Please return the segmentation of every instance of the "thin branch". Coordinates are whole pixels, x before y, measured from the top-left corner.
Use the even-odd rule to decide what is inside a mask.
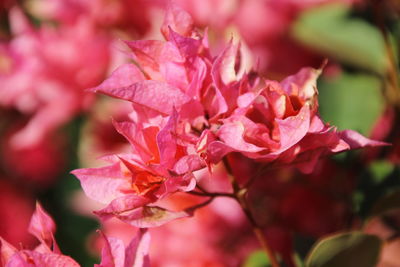
[[[199,204],[193,206],[186,209],[185,210],[189,212],[193,212],[198,209],[208,205],[209,204],[214,200],[214,197],[210,197],[209,199]]]
[[[242,190],[237,193],[237,199],[245,214],[252,226],[253,231],[263,249],[269,257],[272,267],[279,267],[280,265],[278,262],[277,258],[265,237],[263,233],[262,229],[257,223],[250,210],[247,200],[246,201],[247,190]]]
[[[272,267],[281,267],[274,253],[268,243],[264,235],[261,227],[257,223],[254,217],[251,212],[250,207],[248,203],[246,198],[247,194],[247,188],[240,188],[239,184],[232,174],[232,170],[226,157],[224,157],[223,160],[224,165],[229,175],[232,185],[234,192],[235,199],[237,200],[246,216],[252,227],[254,233],[262,247],[265,252],[269,258],[271,263]]]

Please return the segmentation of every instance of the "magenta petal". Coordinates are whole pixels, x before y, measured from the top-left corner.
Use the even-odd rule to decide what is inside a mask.
[[[41,253],[34,251],[23,250],[15,254],[14,255],[7,264],[7,267],[33,267],[31,266],[40,267],[79,267],[80,265],[75,261],[71,258],[67,256],[54,253]]]
[[[150,233],[145,229],[139,229],[139,231],[135,237],[132,240],[125,250],[125,262],[124,267],[150,267],[149,253],[150,243]]]
[[[177,33],[170,28],[169,29],[169,37],[170,39],[179,50],[181,54],[184,58],[197,56],[199,52],[199,49],[201,45],[201,40],[196,39],[183,36]]]
[[[236,81],[236,75],[235,66],[236,58],[238,54],[238,46],[234,45],[231,40],[229,44],[217,58],[214,62],[211,71],[213,80],[217,87],[220,89],[232,82]]]
[[[136,153],[131,155],[137,156],[138,160],[145,162],[149,161],[153,156],[151,152],[148,148],[145,140],[143,134],[143,129],[136,124],[131,122],[115,122],[114,120],[113,124],[115,129],[128,140],[135,150]]]
[[[245,128],[241,122],[237,121],[235,122],[231,122],[223,124],[219,130],[217,134],[220,139],[228,146],[238,151],[245,152],[261,152],[264,148],[254,145],[245,141],[243,137],[244,136]]]
[[[299,95],[302,99],[307,100],[314,98],[317,93],[316,81],[322,71],[321,69],[316,69],[308,67],[302,69],[294,75],[289,76],[282,81],[281,85],[288,95]]]
[[[101,92],[114,97],[123,99],[138,104],[142,105],[146,107],[167,115],[171,113],[174,106],[178,108],[179,107],[190,100],[188,97],[177,88],[165,83],[157,81],[149,80],[144,81],[136,83],[126,88],[115,88],[108,90],[105,92],[101,91]]]
[[[98,86],[90,90],[101,92],[105,94],[112,94],[111,92],[109,93],[107,92],[120,88],[124,88],[129,86],[137,82],[141,82],[141,81],[145,80],[143,73],[138,69],[138,67],[133,64],[124,64],[116,69],[111,75],[111,76]]]
[[[176,151],[176,127],[178,119],[178,115],[175,109],[172,113],[165,127],[158,132],[156,139],[160,157],[160,165],[168,164],[172,162],[176,161],[175,157]]]
[[[107,237],[101,232],[100,232],[105,242],[101,252],[101,262],[98,266],[96,263],[95,267],[124,267],[125,259],[125,247],[123,241],[119,239],[111,237]]]
[[[98,168],[92,168],[78,169],[71,172],[73,174],[80,180],[82,188],[87,196],[99,202],[104,204],[108,203],[114,199],[120,197],[124,195],[119,189],[124,187],[127,183],[126,179],[123,178],[121,172],[120,163],[118,162],[112,165],[104,167]]]
[[[281,153],[294,145],[300,141],[307,133],[309,129],[310,123],[310,111],[308,106],[303,106],[302,108],[296,116],[290,116],[283,120],[279,119],[276,119],[279,128],[280,134],[280,141],[281,145],[279,149],[270,154],[277,155]]]
[[[6,264],[12,256],[17,252],[17,249],[10,244],[2,238],[0,236],[0,266],[5,266],[5,262]]]
[[[54,222],[50,215],[46,213],[38,202],[36,204],[36,209],[33,215],[32,215],[30,223],[28,229],[29,233],[30,233],[36,237],[43,243],[44,243],[50,248],[52,247],[53,241],[54,240],[53,235],[56,229],[55,223]]]
[[[173,170],[177,175],[181,175],[198,170],[206,166],[204,160],[197,155],[195,154],[191,154],[193,155],[188,155],[183,157],[178,160],[174,166]]]
[[[384,142],[372,140],[367,138],[355,131],[351,130],[346,130],[339,132],[340,138],[343,139],[346,143],[350,145],[350,149],[355,149],[365,147],[369,147],[384,146],[391,145],[389,144]]]
[[[210,162],[215,164],[219,162],[223,157],[229,153],[234,151],[235,149],[232,148],[228,146],[224,143],[220,141],[211,141],[207,148],[207,153],[209,157]]]

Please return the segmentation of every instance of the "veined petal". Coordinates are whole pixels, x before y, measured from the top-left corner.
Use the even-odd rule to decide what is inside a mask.
[[[82,188],[87,196],[99,202],[106,204],[115,199],[125,195],[119,190],[124,187],[128,184],[121,172],[120,162],[117,162],[109,166],[98,168],[94,168],[78,169],[71,172],[73,174],[80,180]]]
[[[122,88],[115,88],[107,90],[106,94],[114,97],[123,99],[141,105],[159,112],[165,115],[171,114],[173,107],[179,107],[191,99],[187,96],[179,89],[166,83],[152,80],[146,80],[141,82],[138,82],[128,87]]]
[[[138,67],[133,64],[124,64],[116,69],[111,75],[111,76],[104,81],[97,87],[90,89],[95,92],[100,92],[106,94],[113,94],[111,93],[107,93],[117,88],[124,88],[129,86],[137,82],[140,82],[145,80],[143,73],[139,69]]]

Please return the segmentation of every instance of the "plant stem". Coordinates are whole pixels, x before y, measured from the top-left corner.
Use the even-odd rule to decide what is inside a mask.
[[[272,267],[281,267],[276,257],[266,239],[263,233],[262,229],[257,223],[254,217],[251,212],[250,207],[248,203],[246,198],[247,194],[247,188],[240,188],[240,186],[237,182],[232,173],[232,170],[226,157],[224,157],[223,162],[230,178],[234,192],[235,199],[237,200],[251,225],[254,233],[257,238],[263,249],[267,255],[271,263]]]

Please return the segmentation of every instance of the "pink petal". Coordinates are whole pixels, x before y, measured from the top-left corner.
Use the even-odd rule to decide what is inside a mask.
[[[193,63],[192,62],[192,66],[194,70],[192,73],[191,78],[191,82],[188,87],[186,91],[186,94],[191,98],[198,101],[200,100],[200,92],[203,85],[203,82],[206,76],[207,72],[207,67],[205,62],[201,59],[197,57]]]
[[[178,6],[178,5],[171,3],[168,7],[166,15],[162,26],[161,31],[166,39],[169,40],[169,26],[176,32],[183,36],[190,36],[194,28],[194,24],[193,20],[189,14]]]
[[[29,233],[30,233],[36,237],[43,243],[44,243],[50,248],[52,247],[53,241],[54,240],[53,235],[56,229],[55,223],[54,222],[50,215],[46,213],[38,202],[36,204],[36,209],[33,215],[32,216],[28,229]]]
[[[355,149],[365,147],[388,146],[389,144],[384,142],[372,140],[367,138],[363,136],[357,132],[352,130],[345,130],[340,132],[339,133],[340,137],[348,144],[350,145],[350,149]]]
[[[229,122],[222,125],[217,134],[220,139],[228,146],[232,148],[237,151],[244,152],[259,152],[265,149],[254,145],[245,141],[243,137],[244,136],[245,128],[241,122],[237,121],[235,122]]]
[[[173,168],[173,170],[176,174],[177,175],[181,175],[198,170],[202,168],[206,165],[203,159],[201,158],[197,155],[193,154],[194,155],[188,155],[181,158],[176,163]]]
[[[78,169],[71,172],[73,174],[80,180],[82,188],[87,196],[97,201],[105,204],[108,203],[114,199],[125,195],[120,191],[121,188],[126,187],[127,183],[121,172],[120,163],[118,162],[112,165],[104,167],[98,168],[94,168]]]
[[[209,120],[214,120],[220,115],[228,111],[228,105],[224,97],[219,89],[213,86],[208,88],[205,98],[207,98],[206,101],[205,105],[206,109],[208,109],[211,119]]]
[[[138,40],[136,41],[127,41],[125,42],[134,54],[134,58],[135,60],[151,78],[155,79],[155,78],[159,77],[159,60],[161,56],[165,42],[160,41],[156,40]]]
[[[188,58],[197,56],[202,43],[201,44],[201,40],[199,40],[192,38],[183,36],[174,31],[170,28],[169,29],[169,36],[170,40],[179,50],[183,58],[187,59]]]
[[[125,253],[125,262],[124,267],[150,267],[149,253],[150,243],[150,233],[145,229],[139,229],[139,231],[126,248]]]
[[[140,82],[145,80],[143,73],[138,69],[138,67],[133,64],[124,64],[116,69],[109,78],[108,78],[98,86],[90,90],[97,92],[98,91],[108,95],[107,91],[111,91],[118,88],[124,88],[129,86],[137,82]]]
[[[135,151],[140,158],[142,162],[147,162],[152,159],[154,155],[153,154],[149,149],[147,146],[146,141],[144,137],[144,134],[143,129],[136,124],[131,122],[117,122],[113,121],[114,128],[122,135],[128,140],[135,150]]]
[[[81,267],[78,263],[71,258],[67,256],[54,253],[40,253],[33,251],[23,250],[16,254],[12,257],[6,267],[30,267],[34,266],[47,267]],[[32,262],[33,260],[33,266]],[[28,260],[29,257],[29,262]]]
[[[154,110],[166,115],[171,114],[173,107],[179,107],[190,100],[188,97],[177,88],[165,83],[157,81],[149,80],[144,80],[146,81],[136,83],[128,87],[124,88],[116,88],[108,90],[104,93],[111,96],[122,99],[127,100]]]
[[[297,143],[306,135],[309,129],[310,123],[310,111],[308,106],[303,106],[302,108],[296,116],[290,116],[283,120],[279,119],[274,120],[277,122],[280,134],[280,148],[272,153],[270,155],[277,155],[281,153]]]
[[[96,263],[95,267],[124,267],[125,265],[125,247],[123,241],[119,239],[111,237],[106,237],[101,231],[100,233],[105,241],[104,244],[101,254],[101,262],[98,266]]]
[[[125,247],[123,242],[119,239],[111,237],[106,237],[101,231],[100,233],[104,239],[105,243],[102,250],[102,257],[101,262],[98,266],[96,263],[95,267],[149,267],[149,259],[148,254],[150,242],[150,236],[148,232],[144,229],[139,229],[138,233],[132,240],[126,248]]]
[[[0,236],[0,266],[5,266],[5,265],[9,260],[17,251],[18,250],[2,238]]]
[[[207,154],[209,157],[210,162],[216,164],[226,155],[231,152],[235,151],[235,150],[224,143],[220,141],[214,141],[210,143],[207,148]]]
[[[164,165],[167,164],[167,166],[176,161],[175,157],[177,146],[176,141],[177,143],[176,136],[176,127],[178,119],[178,115],[175,109],[167,122],[165,127],[159,131],[156,138],[157,140],[157,144],[160,156],[160,165]]]
[[[229,84],[236,81],[236,72],[235,67],[236,59],[238,55],[238,45],[234,45],[232,39],[224,50],[217,58],[214,62],[211,71],[213,80],[217,87],[220,89]]]
[[[316,81],[322,71],[321,69],[315,69],[307,67],[308,68],[303,68],[297,73],[284,79],[281,83],[282,86],[288,95],[297,95],[304,100],[309,100],[314,98],[317,94]]]

